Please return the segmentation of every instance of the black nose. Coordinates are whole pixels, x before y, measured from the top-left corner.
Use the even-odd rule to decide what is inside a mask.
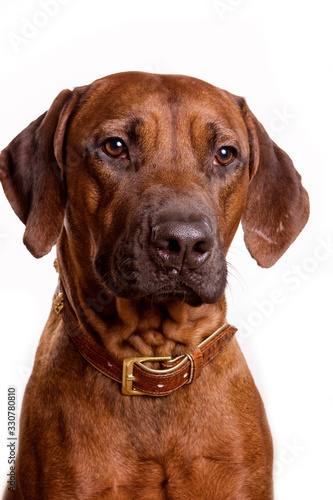
[[[151,233],[151,247],[155,261],[165,268],[173,268],[179,270],[183,268],[192,269],[198,269],[209,257],[214,245],[214,236],[211,228],[206,221],[186,222],[172,220],[159,223],[153,227]]]

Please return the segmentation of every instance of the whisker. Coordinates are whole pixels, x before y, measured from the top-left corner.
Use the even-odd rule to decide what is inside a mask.
[[[247,286],[246,282],[241,274],[234,265],[227,261],[228,275],[232,276],[235,280],[239,283],[243,290],[247,290]]]

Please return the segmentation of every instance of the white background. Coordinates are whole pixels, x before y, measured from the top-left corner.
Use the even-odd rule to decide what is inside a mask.
[[[247,98],[248,104],[276,141],[293,159],[310,194],[312,213],[305,230],[279,262],[269,270],[260,269],[248,254],[239,231],[230,252],[229,321],[239,327],[238,338],[265,404],[275,444],[275,490],[277,500],[333,500],[333,487],[331,479],[333,463],[332,324],[333,213],[332,132],[332,47],[330,2],[322,0],[223,0],[219,3],[213,0],[93,0],[53,0],[57,8],[47,15],[42,0],[9,1],[1,0],[1,35],[0,150],[28,124],[47,109],[60,90],[86,84],[101,76],[120,71],[135,70],[193,75]],[[22,243],[23,227],[0,190],[0,304],[1,355],[0,470],[4,476],[7,469],[6,428],[6,392],[9,384],[18,386],[19,401],[31,370],[35,350],[49,311],[56,280],[53,266],[54,252],[38,261],[31,256]]]

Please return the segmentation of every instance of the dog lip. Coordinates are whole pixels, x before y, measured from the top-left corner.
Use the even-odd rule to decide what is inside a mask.
[[[222,264],[225,256],[221,254],[219,259],[215,258],[212,268],[207,267],[196,272],[189,269],[178,269],[174,267],[164,270],[149,266],[140,253],[140,259],[134,253],[131,259],[128,253],[124,254],[123,247],[120,256],[117,252],[107,259],[100,257],[95,260],[95,268],[98,275],[106,287],[118,297],[135,300],[147,298],[150,302],[183,302],[190,305],[201,303],[211,304],[219,300],[223,294],[226,284],[226,266]],[[217,266],[215,261],[219,262]]]
[[[169,270],[168,273],[159,276],[158,279],[150,279],[148,275],[142,275],[137,271],[133,271],[124,275],[119,268],[110,273],[107,283],[108,288],[114,293],[120,297],[134,299],[147,298],[152,301],[175,300],[182,301],[187,303],[201,301],[201,303],[215,303],[222,295],[226,285],[226,275],[222,272],[222,277],[218,278],[217,274],[205,276],[193,276],[188,271],[183,277],[183,273],[174,268]]]
[[[159,303],[160,302],[166,303],[171,302],[184,302],[192,306],[197,306],[202,305],[203,301],[194,291],[190,289],[185,290],[175,290],[171,289],[169,290],[159,290],[152,293],[145,297],[146,298],[153,302]]]

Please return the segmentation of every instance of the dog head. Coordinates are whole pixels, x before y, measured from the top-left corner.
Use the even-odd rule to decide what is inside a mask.
[[[41,257],[51,249],[61,235],[84,272],[89,268],[98,282],[118,296],[129,298],[147,297],[154,301],[182,300],[192,305],[215,302],[223,295],[227,277],[226,253],[241,220],[247,247],[260,266],[269,267],[277,261],[295,239],[306,223],[309,212],[308,196],[290,158],[268,136],[243,99],[194,78],[170,75],[159,75],[131,72],[108,76],[87,86],[60,92],[48,112],[32,123],[3,150],[0,157],[0,177],[6,194],[14,210],[26,226],[24,242],[34,257]]]

